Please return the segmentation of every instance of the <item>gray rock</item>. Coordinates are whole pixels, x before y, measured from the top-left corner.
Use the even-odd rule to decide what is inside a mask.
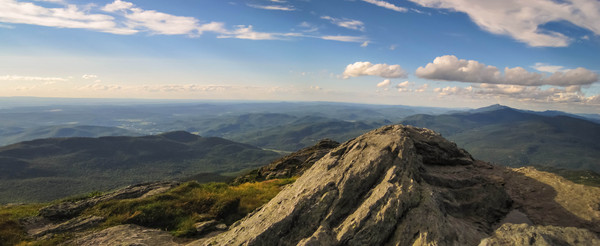
[[[39,214],[41,216],[53,220],[60,220],[69,219],[79,215],[84,210],[101,202],[114,199],[122,199],[141,198],[167,191],[169,189],[178,185],[178,182],[158,182],[154,183],[148,183],[129,186],[122,189],[99,196],[85,199],[83,200],[71,202],[64,202],[48,206],[40,209]]]
[[[151,229],[140,226],[127,224],[108,228],[101,231],[77,238],[67,243],[67,245],[90,246],[102,246],[125,245],[149,246],[153,245],[168,246],[180,245],[174,241],[174,238],[167,232],[154,229]]]
[[[207,221],[204,221],[195,223],[195,225],[194,225],[196,229],[199,234],[204,234],[208,232],[213,231],[216,225],[220,223],[219,222],[215,220],[211,220]]]
[[[543,245],[600,245],[600,239],[593,233],[585,229],[570,227],[546,226],[532,226],[524,224],[513,224],[507,223],[498,228],[491,237],[486,238],[481,241],[480,246],[513,245],[521,245],[525,246],[530,245],[542,246]]]
[[[209,239],[194,242],[189,245],[476,245],[493,230],[493,225],[499,221],[509,212],[511,202],[501,186],[477,170],[485,165],[475,163],[469,154],[430,130],[397,125],[380,128],[345,143],[333,150],[318,161],[294,183],[285,189],[263,207],[231,226],[229,230]]]
[[[67,232],[73,232],[82,231],[88,229],[97,225],[105,221],[105,218],[97,216],[88,216],[84,217],[78,217],[59,224],[49,224],[39,228],[32,229],[27,233],[35,237],[41,237],[45,235],[52,234],[62,233]]]
[[[247,182],[252,182],[273,179],[288,178],[301,175],[317,161],[332,150],[340,145],[338,142],[328,139],[324,139],[319,141],[316,145],[302,149],[274,161],[268,165],[264,166],[245,175],[236,178],[233,182],[235,184],[239,184]]]

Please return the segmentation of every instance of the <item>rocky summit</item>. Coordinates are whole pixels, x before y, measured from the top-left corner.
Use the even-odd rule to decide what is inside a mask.
[[[213,237],[197,240],[189,245],[502,245],[509,244],[536,245],[570,243],[589,245],[597,244],[600,220],[600,189],[575,185],[554,175],[532,170],[517,170],[491,165],[474,159],[467,153],[431,130],[399,125],[393,125],[380,128],[338,146],[315,163],[294,183],[282,191],[267,204],[231,226],[229,230]],[[570,202],[563,192],[582,192],[586,194]]]

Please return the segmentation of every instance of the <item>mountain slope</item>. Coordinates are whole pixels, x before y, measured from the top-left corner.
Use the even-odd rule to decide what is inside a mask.
[[[556,176],[532,170],[513,170],[473,160],[469,154],[430,130],[398,125],[379,128],[341,145],[319,160],[298,179],[265,205],[248,216],[230,227],[228,231],[210,238],[201,239],[188,245],[477,245],[482,241],[491,244],[497,240],[510,244],[522,242],[525,246],[533,243],[519,232],[520,228],[501,227],[500,231],[495,231],[500,225],[527,221],[533,225],[523,225],[541,235],[552,235],[561,239],[575,238],[578,242],[591,245],[600,241],[594,233],[600,233],[600,208],[596,207],[600,200],[600,188],[586,187],[561,180],[556,181]],[[581,191],[587,190],[570,202],[563,200],[565,194]],[[571,229],[561,229],[567,226],[579,227]],[[541,227],[537,225],[551,225],[554,227]],[[497,236],[485,240],[492,234]]]
[[[556,116],[546,116],[513,109],[503,106],[496,106],[468,112],[434,116],[428,115],[417,115],[409,117],[402,121],[403,124],[425,127],[441,133],[472,153],[476,158],[515,167],[528,165],[545,166],[570,169],[587,169],[600,172],[600,147],[597,143],[597,139],[600,139],[600,124],[585,120],[562,115]]]
[[[55,126],[48,126],[28,128],[24,129],[19,127],[5,128],[0,131],[0,146],[26,141],[37,139],[50,138],[81,137],[91,137],[114,136],[138,136],[139,134],[128,130],[116,127],[91,126],[81,125],[59,125]]]
[[[66,196],[100,190],[112,189],[120,186],[156,180],[182,178],[201,173],[216,173],[235,172],[245,169],[257,167],[278,157],[278,154],[249,145],[214,137],[202,137],[185,132],[172,132],[159,135],[138,137],[65,138],[43,139],[19,143],[0,148],[0,203],[32,201],[46,201]]]

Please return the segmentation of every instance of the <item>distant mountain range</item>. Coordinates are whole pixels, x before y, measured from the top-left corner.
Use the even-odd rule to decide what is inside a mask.
[[[513,167],[529,165],[535,165],[571,169],[588,169],[600,173],[600,145],[598,141],[600,137],[600,124],[580,117],[558,112],[535,112],[519,110],[499,105],[492,106],[464,112],[439,115],[416,115],[405,118],[401,123],[435,130],[467,150],[477,158]]]
[[[106,190],[136,183],[168,179],[189,179],[189,177],[200,177],[198,173],[214,173],[219,174],[235,172],[261,166],[280,156],[274,152],[216,137],[202,137],[181,131],[157,135],[136,137],[64,138],[42,139],[18,143],[0,148],[0,203],[16,202],[48,201],[57,198],[99,190]],[[213,174],[210,179],[214,180]]]
[[[84,125],[58,125],[56,126],[44,126],[28,128],[16,127],[0,129],[0,146],[37,139],[50,138],[81,137],[121,136],[138,136],[141,134],[117,127],[92,126]]]

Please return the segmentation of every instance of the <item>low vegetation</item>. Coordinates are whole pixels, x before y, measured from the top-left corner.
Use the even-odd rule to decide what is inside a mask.
[[[168,231],[178,237],[192,237],[197,236],[195,223],[210,220],[217,220],[229,225],[266,203],[280,191],[282,187],[295,181],[295,177],[286,179],[277,179],[260,182],[246,183],[238,185],[229,185],[225,183],[209,183],[203,184],[193,181],[184,183],[164,193],[141,199],[112,200],[100,203],[84,211],[82,215],[93,215],[105,217],[106,221],[95,229],[100,229],[121,224],[134,224]],[[69,239],[70,235],[54,235],[54,237],[38,241],[28,237],[24,229],[19,223],[20,219],[37,215],[38,210],[47,204],[32,204],[5,206],[0,208],[0,245],[11,245],[31,243],[35,245],[51,245]],[[90,197],[97,194],[96,192],[80,197]]]

